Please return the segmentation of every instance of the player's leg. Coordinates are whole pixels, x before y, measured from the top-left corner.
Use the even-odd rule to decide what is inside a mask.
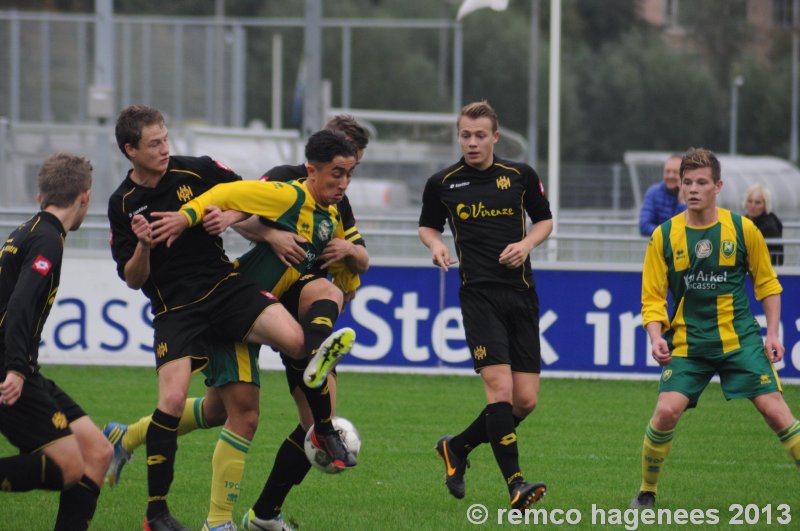
[[[46,387],[46,379],[37,373],[27,378],[23,384],[22,392],[15,404],[0,406],[0,433],[20,451],[19,455],[0,458],[0,483],[5,491],[22,492],[39,489],[60,491],[77,483],[83,473],[83,460],[77,440],[68,427],[68,420]]]
[[[304,439],[307,431],[313,423],[313,417],[305,395],[301,389],[302,385],[297,377],[289,385],[293,388],[291,392],[297,406],[300,422],[283,442],[276,455],[272,468],[259,497],[248,514],[246,521],[242,523],[244,529],[258,529],[257,524],[264,526],[266,522],[275,522],[279,526],[281,517],[281,508],[291,489],[302,482],[311,467],[304,450]],[[332,406],[335,410],[336,380],[334,375],[329,375],[327,386],[331,400]]]
[[[75,485],[62,491],[60,498],[59,507],[55,528],[65,530],[76,530],[87,529],[95,512],[97,501],[105,472],[113,456],[113,447],[88,416],[84,415],[70,423],[70,428],[75,435],[83,459],[84,467],[83,475]]]
[[[703,358],[673,357],[669,365],[663,367],[658,389],[659,393],[655,410],[646,428],[642,448],[641,461],[642,479],[639,491],[630,504],[630,508],[648,508],[654,506],[657,492],[657,484],[668,456],[671,450],[674,431],[685,409],[695,407],[703,391],[712,377],[716,374],[718,362],[711,357]]]
[[[795,464],[800,467],[800,423],[792,414],[781,393],[775,392],[752,397],[751,400],[772,430],[777,434],[785,450]]]
[[[158,370],[158,405],[153,413],[145,438],[147,460],[148,500],[146,522],[150,528],[157,529],[162,521],[173,520],[169,513],[167,497],[174,475],[174,463],[177,450],[177,430],[186,399],[191,375],[191,360],[186,356],[161,365]]]
[[[243,476],[246,457],[257,428],[259,415],[259,387],[255,383],[238,381],[221,386],[218,390],[223,400],[228,417],[218,439],[212,459],[212,471],[210,504],[205,526],[209,529],[231,522],[234,503],[238,499],[240,484]],[[257,355],[255,359],[257,372]]]
[[[300,326],[282,304],[270,304],[258,317],[253,323],[250,331],[245,337],[246,342],[270,346],[294,359],[299,360],[305,359],[305,353],[303,347],[303,333]]]
[[[106,474],[105,480],[110,486],[114,486],[119,482],[123,467],[130,461],[135,450],[145,443],[145,438],[152,416],[148,415],[128,425],[119,422],[111,421],[106,424],[103,429],[104,434],[114,447],[114,456]],[[207,388],[205,397],[187,397],[180,419],[177,432],[180,437],[197,429],[207,429],[222,425],[225,421],[227,416],[222,402],[215,388]]]
[[[306,355],[311,358],[309,366],[303,374],[303,380],[307,382],[308,369],[312,369],[317,373],[320,369],[318,365],[323,358],[319,352],[330,347],[325,345],[331,341],[333,329],[343,303],[342,291],[325,278],[316,278],[304,284],[300,282],[282,297],[291,312],[295,307],[303,330]],[[304,394],[313,418],[314,428],[313,441],[329,455],[336,466],[340,468],[356,466],[356,458],[346,449],[332,423],[332,401],[327,384],[314,388],[300,383],[299,387]],[[341,357],[337,357],[325,370],[326,372],[332,369]],[[349,345],[346,350],[342,350],[337,353],[343,355],[349,350]],[[290,365],[287,370],[298,369]]]
[[[681,416],[689,405],[689,397],[679,392],[660,392],[655,410],[645,432],[641,456],[642,480],[638,494],[631,503],[631,508],[643,508],[652,507],[655,503],[655,496],[657,492],[657,484],[666,459],[670,452],[675,428]]]
[[[482,368],[480,372],[487,398],[486,417],[486,429],[495,459],[503,475],[509,490],[512,508],[525,510],[531,504],[539,500],[546,490],[544,483],[526,483],[520,468],[517,437],[512,405],[514,386],[514,380],[510,365],[490,365]],[[532,379],[539,375],[528,374],[524,384],[533,386]]]
[[[793,415],[783,397],[781,382],[772,362],[766,356],[761,341],[748,345],[726,355],[726,362],[720,369],[720,377],[723,393],[727,399],[748,398],[762,415],[768,425],[778,436],[785,450],[795,464],[800,466],[800,423]]]

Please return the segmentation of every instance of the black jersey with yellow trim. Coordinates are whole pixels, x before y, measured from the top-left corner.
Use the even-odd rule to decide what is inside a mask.
[[[108,215],[111,227],[111,250],[120,277],[124,279],[124,267],[135,251],[137,239],[131,228],[131,219],[139,213],[152,223],[151,213],[163,211],[177,211],[185,203],[220,183],[241,180],[232,170],[208,157],[171,156],[167,171],[153,189],[136,184],[130,177],[130,172],[109,200]],[[205,297],[224,279],[233,274],[234,266],[225,253],[221,238],[209,235],[201,225],[188,229],[168,247],[163,243],[150,250],[150,275],[142,289],[151,302],[153,311],[156,315],[197,302]]]
[[[462,285],[495,284],[507,285],[517,289],[534,288],[529,257],[520,268],[510,269],[499,263],[499,256],[507,245],[521,241],[526,235],[526,212],[533,223],[553,218],[542,185],[537,173],[527,164],[495,158],[491,166],[482,171],[468,165],[463,159],[429,177],[425,187],[419,225],[443,231],[446,220],[449,224],[454,237]]]
[[[5,375],[8,370],[14,370],[28,377],[38,369],[38,352],[42,330],[50,311],[59,286],[64,242],[66,233],[60,220],[50,212],[42,211],[12,231],[0,249],[0,374]]]
[[[341,222],[345,232],[345,238],[352,243],[364,246],[366,246],[365,241],[358,230],[355,217],[346,193],[337,205],[339,212]],[[261,180],[286,182],[305,179],[308,175],[305,164],[298,165],[282,165],[274,167],[263,174]],[[272,223],[268,219],[261,218],[262,223],[271,227]]]

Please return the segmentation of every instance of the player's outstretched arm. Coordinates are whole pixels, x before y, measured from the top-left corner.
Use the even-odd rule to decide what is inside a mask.
[[[203,227],[209,235],[216,236],[222,234],[228,227],[247,219],[251,215],[234,210],[222,210],[215,206],[211,206],[206,209],[206,214],[203,219]]]

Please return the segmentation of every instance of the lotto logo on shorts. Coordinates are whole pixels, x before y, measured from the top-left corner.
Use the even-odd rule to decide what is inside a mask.
[[[43,276],[46,276],[49,272],[52,266],[51,262],[46,258],[40,255],[38,255],[32,265],[32,269]]]

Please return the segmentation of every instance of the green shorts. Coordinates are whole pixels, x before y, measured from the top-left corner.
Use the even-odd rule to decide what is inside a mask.
[[[721,353],[702,357],[673,357],[670,364],[663,367],[658,392],[678,392],[688,397],[690,402],[688,407],[695,407],[701,394],[715,374],[719,374],[723,393],[727,400],[738,398],[749,398],[774,392],[782,392],[780,381],[772,363],[768,359],[762,346],[746,346],[725,354]]]
[[[206,376],[205,383],[206,387],[221,387],[227,384],[239,382],[252,383],[260,387],[260,382],[258,360],[261,346],[247,343],[217,343],[212,344],[208,363],[201,372]]]

